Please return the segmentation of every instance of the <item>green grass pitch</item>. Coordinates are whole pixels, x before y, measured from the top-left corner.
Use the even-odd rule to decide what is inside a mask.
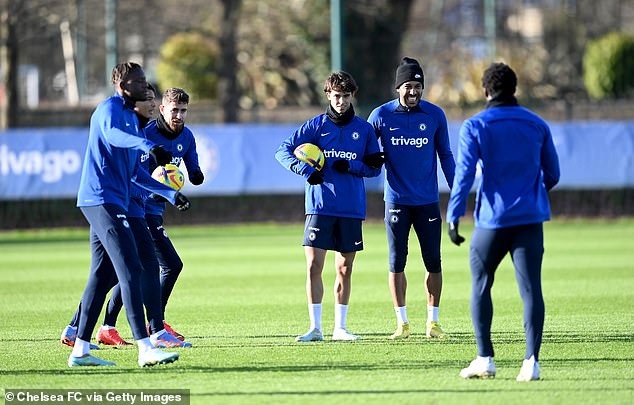
[[[495,309],[493,331],[498,376],[493,380],[462,380],[457,373],[477,354],[469,313],[470,281],[467,244],[455,248],[443,234],[444,285],[439,319],[449,336],[445,341],[429,341],[423,336],[426,317],[422,263],[415,239],[411,237],[408,276],[408,312],[414,336],[405,342],[391,342],[387,338],[397,326],[387,285],[387,250],[383,223],[364,224],[365,250],[357,255],[347,327],[364,338],[357,342],[330,342],[327,334],[332,330],[334,265],[330,252],[325,270],[324,327],[326,342],[295,344],[292,338],[308,329],[305,289],[305,262],[301,245],[302,224],[261,224],[167,228],[186,265],[165,314],[168,321],[195,345],[190,349],[181,349],[181,359],[174,364],[141,370],[136,364],[137,348],[103,349],[97,355],[117,363],[117,367],[72,369],[65,366],[70,349],[58,343],[60,332],[72,316],[86,281],[90,262],[87,229],[0,232],[0,388],[58,388],[131,389],[138,388],[191,389],[191,403],[409,404],[634,403],[634,219],[606,220],[557,220],[545,224],[545,252],[543,279],[546,307],[546,320],[541,356],[542,380],[526,384],[515,381],[525,351],[520,299],[510,260],[507,256],[498,271],[493,291]],[[123,313],[118,325],[123,338],[132,339]],[[474,227],[466,222],[460,229],[468,238]]]

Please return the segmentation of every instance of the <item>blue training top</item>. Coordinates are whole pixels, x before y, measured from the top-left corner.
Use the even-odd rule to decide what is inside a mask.
[[[305,214],[316,214],[332,216],[365,219],[366,211],[366,198],[363,177],[375,177],[380,174],[380,170],[368,166],[360,160],[366,155],[379,152],[379,146],[371,126],[364,120],[356,116],[347,124],[343,126],[338,126],[323,113],[306,122],[280,145],[275,155],[276,159],[287,169],[307,179],[315,170],[312,166],[295,158],[294,153],[295,148],[304,143],[310,143],[319,147],[324,153],[326,159],[322,171],[324,175],[324,183],[317,185],[305,184]],[[341,173],[332,168],[332,163],[340,159],[347,159],[350,166],[349,173]]]
[[[145,218],[146,208],[146,203],[150,195],[150,191],[162,196],[169,200],[171,195],[175,195],[176,194],[172,188],[161,183],[153,179],[150,181],[144,178],[146,182],[138,180],[139,176],[137,176],[137,180],[133,181],[130,190],[131,199],[128,208],[127,216],[131,218]],[[139,170],[149,173],[150,157],[149,153],[145,153],[139,152],[138,156],[139,162]],[[145,129],[141,129],[140,133],[145,139]]]
[[[91,117],[88,143],[84,160],[78,193],[77,207],[95,206],[107,203],[118,205],[127,210],[129,202],[131,180],[136,182],[167,197],[173,202],[176,193],[172,190],[168,193],[161,187],[155,185],[163,186],[151,178],[148,172],[144,170],[139,170],[138,159],[138,151],[147,152],[155,145],[139,135],[139,122],[133,109],[135,105],[118,94],[115,94],[98,105]]]
[[[451,194],[447,214],[448,222],[457,222],[465,213],[467,197],[473,184],[476,172],[476,164],[480,165],[482,172],[482,180],[478,187],[474,215],[476,228],[493,229],[542,222],[550,219],[550,209],[547,191],[556,185],[560,176],[559,162],[549,127],[545,121],[529,110],[519,106],[500,106],[487,109],[464,122],[460,130],[460,140],[455,182]]]
[[[374,109],[367,120],[373,125],[377,137],[379,137],[386,156],[386,178],[384,196],[386,202],[412,206],[424,205],[439,201],[438,188],[437,159],[439,159],[444,176],[450,188],[453,184],[455,164],[450,146],[446,117],[441,108],[424,100],[419,101],[418,106],[410,108],[401,105],[398,98]]]
[[[172,152],[172,159],[171,163],[178,167],[183,160],[188,173],[193,173],[200,170],[195,138],[191,130],[185,126],[180,134],[173,139],[169,139],[159,132],[156,120],[152,120],[145,128],[145,134],[148,139],[153,142],[160,145],[165,149]],[[147,214],[154,215],[162,215],[165,208],[165,203],[150,198],[146,202],[145,208]],[[150,174],[157,166],[156,162],[150,158],[149,167]]]

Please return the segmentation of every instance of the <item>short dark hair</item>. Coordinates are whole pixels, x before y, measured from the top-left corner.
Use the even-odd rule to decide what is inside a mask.
[[[112,71],[112,75],[111,79],[113,84],[115,85],[119,82],[126,79],[130,74],[132,72],[138,69],[142,69],[141,65],[134,62],[123,62],[125,63],[120,63],[115,66]]]
[[[173,87],[166,90],[163,95],[162,100],[162,104],[166,104],[170,102],[181,103],[189,104],[189,95],[181,88]]]
[[[327,93],[334,90],[338,91],[347,92],[354,94],[358,91],[358,87],[353,77],[348,73],[344,71],[338,71],[330,74],[325,81],[323,91]]]
[[[517,85],[517,77],[514,71],[507,65],[503,63],[492,63],[484,72],[482,79],[482,85],[490,97],[495,97],[501,95],[514,95]]]

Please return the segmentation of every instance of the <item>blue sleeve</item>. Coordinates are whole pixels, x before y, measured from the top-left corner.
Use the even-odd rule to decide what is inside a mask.
[[[137,136],[132,133],[125,131],[125,128],[139,125],[132,111],[130,119],[126,120],[124,110],[116,108],[114,103],[108,103],[100,114],[102,128],[104,136],[107,142],[115,147],[136,149],[147,153],[155,144],[142,137]]]
[[[447,222],[459,222],[459,218],[465,214],[467,199],[475,178],[477,162],[479,161],[480,151],[475,132],[472,128],[473,124],[469,121],[465,121],[460,129],[459,140],[458,162],[456,166],[454,183],[451,191],[449,203],[447,211]]]
[[[195,138],[191,132],[189,132],[189,137],[190,135],[191,142],[188,149],[183,157],[188,173],[192,173],[200,170],[199,162],[196,145]]]
[[[170,203],[175,204],[175,197],[178,192],[170,187],[163,184],[159,182],[152,178],[148,171],[144,168],[138,165],[137,164],[135,173],[131,180],[137,185],[142,188],[159,195],[167,199]]]
[[[349,172],[360,177],[377,177],[381,173],[381,169],[377,169],[369,166],[364,163],[360,160],[349,160],[350,167]],[[378,142],[373,130],[369,128],[366,143],[365,151],[364,156],[369,154],[376,153],[380,152]]]
[[[300,161],[293,153],[296,147],[304,143],[311,143],[315,144],[313,137],[315,133],[311,120],[305,123],[289,138],[282,142],[275,154],[275,156],[279,163],[288,170],[302,176],[306,179],[316,170],[307,163]]]
[[[454,180],[456,166],[450,145],[449,138],[447,121],[444,114],[441,110],[439,113],[439,126],[435,135],[435,141],[436,149],[443,173],[449,187],[451,190]]]
[[[546,125],[546,137],[542,146],[541,155],[541,164],[543,175],[543,181],[547,191],[549,191],[559,182],[560,174],[560,169],[558,157],[549,128]]]
[[[374,130],[375,134],[376,137],[379,138],[381,134],[381,118],[379,114],[379,108],[375,108],[371,113],[368,118],[368,121],[372,126]]]

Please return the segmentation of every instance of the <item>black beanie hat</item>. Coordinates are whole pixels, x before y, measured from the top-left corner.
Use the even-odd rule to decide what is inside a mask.
[[[418,61],[415,59],[404,56],[397,68],[395,78],[395,88],[399,88],[402,84],[408,81],[417,81],[424,85],[424,76],[423,71]]]

